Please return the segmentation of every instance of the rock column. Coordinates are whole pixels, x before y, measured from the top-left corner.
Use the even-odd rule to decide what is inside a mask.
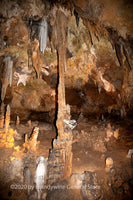
[[[48,169],[49,167],[48,181],[50,185],[54,182],[63,178],[66,178],[70,176],[72,167],[72,132],[70,128],[66,127],[64,121],[62,120],[66,119],[69,120],[70,118],[70,109],[69,105],[66,105],[65,98],[65,84],[64,75],[66,64],[66,57],[67,37],[67,31],[68,17],[59,9],[56,14],[56,18],[57,38],[58,42],[57,46],[58,54],[59,74],[58,96],[58,114],[56,123],[58,136],[57,135],[57,139],[54,139],[53,144],[53,148],[49,156],[49,164]]]

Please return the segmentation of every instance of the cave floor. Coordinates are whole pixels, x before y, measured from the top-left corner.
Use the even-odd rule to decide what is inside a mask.
[[[99,121],[94,119],[90,120],[86,119],[81,119],[77,126],[73,131],[73,141],[72,150],[73,154],[72,167],[72,173],[82,174],[86,171],[95,172],[100,180],[101,186],[105,182],[111,180],[112,176],[109,171],[108,173],[105,169],[106,166],[105,161],[107,157],[111,157],[113,160],[113,168],[119,175],[122,171],[121,181],[120,188],[123,187],[122,192],[124,191],[124,195],[123,198],[119,197],[119,199],[124,199],[126,196],[130,198],[130,183],[132,182],[133,172],[133,163],[131,163],[131,158],[127,158],[128,150],[133,148],[133,119],[116,120],[108,121],[110,120]],[[56,133],[55,129],[53,125],[46,123],[36,121],[31,124],[30,128],[27,124],[21,124],[16,127],[12,122],[10,127],[17,131],[17,135],[14,141],[14,146],[20,146],[20,150],[16,150],[13,148],[5,148],[0,147],[0,177],[1,189],[0,196],[4,199],[28,199],[26,192],[23,188],[11,188],[12,185],[23,186],[23,171],[24,167],[28,166],[34,176],[36,165],[35,159],[36,161],[37,156],[43,156],[48,159],[49,151],[52,147],[52,140],[56,137]],[[34,126],[39,126],[40,130],[38,138],[39,143],[35,152],[29,152],[24,151],[23,145],[24,141],[24,134],[30,134]],[[111,130],[115,130],[119,129],[119,138],[112,137],[107,138],[107,127],[109,123],[111,126]],[[112,199],[117,199],[118,199],[117,192],[115,192]],[[57,193],[53,199],[60,199]],[[103,186],[103,190],[109,190],[109,188]],[[65,196],[63,199],[72,199]],[[80,193],[78,198],[82,199]],[[126,183],[126,187],[122,185]],[[78,191],[74,194],[78,195]],[[114,186],[118,189],[120,187]],[[126,192],[125,187],[128,188]],[[108,197],[104,199],[111,199]],[[33,197],[30,199],[36,199]],[[109,196],[109,191],[107,193]]]

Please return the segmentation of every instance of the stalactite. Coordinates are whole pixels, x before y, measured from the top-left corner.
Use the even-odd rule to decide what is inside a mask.
[[[121,50],[121,45],[120,45],[117,43],[115,43],[115,49],[117,58],[119,62],[120,66],[123,66],[123,60]]]
[[[89,35],[90,37],[91,45],[93,45],[92,35],[91,34],[90,30],[88,30]]]
[[[78,14],[74,8],[74,14],[76,21],[77,28],[79,25],[79,18]]]
[[[91,44],[92,45],[93,45],[93,41],[92,36],[90,29],[90,22],[89,24],[88,20],[84,20],[83,22],[86,27],[86,31],[89,36]]]
[[[95,32],[94,35],[96,38],[99,43],[99,38],[97,34]]]
[[[5,133],[9,133],[8,132],[10,121],[10,106],[8,104],[7,108],[5,120]]]
[[[98,89],[99,95],[101,93],[101,89],[102,89],[101,85],[98,85]]]
[[[131,70],[132,66],[131,68],[131,65],[129,61],[129,57],[128,54],[126,50],[127,45],[127,41],[120,36],[119,36],[117,31],[109,27],[106,27],[106,31],[108,38],[111,43],[113,49],[115,48],[116,55],[119,63],[121,67],[122,65],[123,67],[123,59],[125,56],[127,64],[129,70]],[[122,47],[122,51],[121,49]],[[122,53],[123,51],[123,55]]]
[[[40,24],[39,29],[39,35],[40,49],[41,52],[44,53],[47,43],[48,28],[48,25],[46,20],[44,16]]]
[[[13,61],[12,61],[10,56],[7,56],[3,61],[5,65],[5,68],[3,74],[4,72],[4,75],[2,83],[1,99],[3,101],[5,97],[6,93],[6,91],[9,84],[11,88],[12,82],[12,73]]]
[[[58,44],[57,46],[59,58],[59,77],[58,96],[59,112],[61,111],[59,110],[65,109],[65,91],[64,80],[64,76],[66,61],[65,63],[66,59],[66,56],[67,34],[66,35],[67,29],[67,24],[65,25],[63,24],[67,21],[67,17],[63,14],[62,13],[61,11],[57,11],[57,36]]]
[[[127,52],[124,46],[123,47],[123,52],[125,56],[128,66],[129,70],[133,69],[132,68],[129,61]]]

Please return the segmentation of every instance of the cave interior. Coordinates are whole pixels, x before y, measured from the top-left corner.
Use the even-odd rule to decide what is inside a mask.
[[[0,196],[2,200],[13,200],[17,199],[22,200],[34,200],[38,199],[49,200],[129,200],[133,199],[133,85],[133,0],[127,0],[40,0],[1,0],[0,3],[0,188]]]

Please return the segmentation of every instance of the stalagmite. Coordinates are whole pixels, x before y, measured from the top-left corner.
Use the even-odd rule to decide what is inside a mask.
[[[106,172],[110,172],[113,167],[114,167],[114,163],[112,158],[111,157],[107,157],[106,160],[106,165],[105,170]]]
[[[26,189],[29,196],[31,191],[31,190],[33,186],[33,180],[32,173],[28,167],[25,167],[23,173],[24,178],[23,182],[26,186]]]
[[[41,20],[39,31],[39,35],[40,49],[41,52],[44,53],[47,43],[48,28],[48,25],[46,20],[44,16],[42,20],[42,22]]]
[[[3,61],[5,65],[4,73],[3,71],[4,76],[2,84],[1,99],[3,101],[5,97],[6,93],[6,91],[9,84],[11,88],[12,82],[12,73],[13,61],[12,61],[10,56],[7,56]]]
[[[37,140],[39,132],[39,127],[35,127],[33,130],[32,134],[29,140],[26,133],[25,138],[25,144],[24,142],[23,147],[27,150],[36,151],[37,147],[38,140],[37,142]]]
[[[119,139],[119,129],[116,129],[113,134],[115,135],[113,136],[117,139]]]
[[[4,103],[2,103],[0,109],[0,128],[3,128],[4,124]]]
[[[30,139],[29,144],[31,150],[35,151],[37,147],[37,140],[39,132],[39,127],[35,127],[33,131],[32,135]]]
[[[8,132],[10,121],[10,106],[8,104],[7,108],[5,122],[5,133],[9,133]]]
[[[20,119],[18,115],[16,121],[16,126],[19,126],[20,122]]]
[[[45,182],[46,182],[47,172],[47,161],[44,157],[40,156],[37,158],[37,167],[35,173],[35,180],[36,188],[38,195],[37,199],[38,198],[39,200],[41,197],[43,187]]]
[[[28,122],[28,126],[31,127],[32,125],[32,123],[30,119]]]

